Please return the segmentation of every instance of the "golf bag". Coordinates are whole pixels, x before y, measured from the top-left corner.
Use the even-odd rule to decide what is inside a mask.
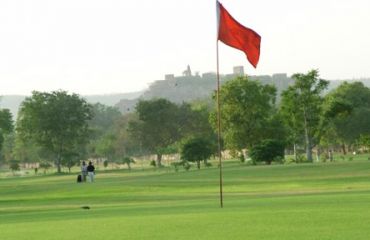
[[[78,183],[82,182],[82,176],[80,175],[77,176],[77,181]]]

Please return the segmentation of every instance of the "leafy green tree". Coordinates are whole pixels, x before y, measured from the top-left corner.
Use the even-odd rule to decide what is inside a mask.
[[[3,134],[5,135],[0,134],[0,143],[2,140],[2,148],[0,152],[0,166],[5,163],[12,161],[12,160],[17,159],[15,155],[14,154],[14,147],[15,133],[14,131],[8,134]]]
[[[100,131],[100,133],[106,131],[106,130],[111,128],[115,121],[121,117],[122,115],[119,110],[118,108],[104,105],[100,103],[92,104],[92,108],[93,116],[91,120],[89,120],[89,125],[91,129],[94,129]]]
[[[26,98],[20,107],[19,116],[17,122],[17,132],[24,138],[31,138],[39,145],[46,148],[55,155],[57,170],[59,174],[61,171],[61,163],[64,156],[76,152],[87,143],[89,134],[88,127],[88,121],[92,119],[92,115],[91,106],[83,99],[76,94],[69,94],[64,91],[55,91],[50,93],[34,91],[31,97]]]
[[[0,109],[0,153],[1,151],[2,150],[4,142],[6,139],[6,135],[11,133],[13,130],[13,122],[12,115],[9,109]],[[2,162],[2,155],[4,154],[0,154],[0,163]]]
[[[368,152],[370,148],[370,134],[363,134],[365,135],[361,135],[358,141],[359,145],[364,146]]]
[[[265,139],[251,148],[250,152],[250,156],[253,161],[256,162],[265,162],[269,165],[270,165],[272,161],[276,160],[277,158],[282,159],[284,158],[284,150],[285,148],[284,143],[278,140],[272,139]]]
[[[117,120],[115,122],[113,128],[113,132],[115,136],[114,149],[116,157],[119,159],[125,156],[135,156],[143,154],[143,150],[139,141],[139,140],[130,136],[129,128],[129,124],[132,120],[132,122],[139,120],[136,114],[132,113],[129,113],[122,116]]]
[[[370,126],[368,123],[368,119],[370,119],[370,89],[363,85],[363,83],[359,82],[349,83],[345,82],[339,86],[339,87],[332,91],[326,96],[325,101],[326,105],[328,105],[327,117],[329,122],[326,135],[327,138],[332,137],[331,143],[338,143],[342,145],[343,152],[346,153],[345,145],[353,145],[360,139],[361,135],[370,134]]]
[[[319,142],[321,117],[322,113],[323,92],[328,86],[329,82],[319,78],[318,70],[312,70],[305,74],[298,73],[291,76],[295,81],[295,83],[282,93],[281,107],[281,111],[285,118],[287,125],[290,129],[294,145],[298,140],[303,133],[305,145],[307,160],[312,162],[312,148]]]
[[[12,115],[9,109],[1,109],[0,112],[0,129],[2,133],[9,133],[13,131],[13,124]]]
[[[227,147],[233,149],[240,150],[247,147],[251,147],[265,137],[266,127],[269,122],[269,118],[273,112],[276,92],[276,90],[273,86],[260,84],[259,82],[250,80],[246,77],[240,77],[227,82],[222,87],[220,93],[221,111],[221,115],[223,136]],[[215,127],[215,113],[212,118]]]
[[[112,163],[115,161],[116,153],[115,151],[116,137],[113,133],[108,133],[110,134],[106,134],[103,138],[101,138],[97,144],[96,149],[96,153],[100,156],[104,157],[108,163]]]
[[[70,173],[71,172],[71,168],[77,165],[79,165],[80,161],[79,158],[79,154],[71,152],[67,152],[62,158],[61,165],[68,168],[68,172]]]
[[[186,141],[183,145],[181,149],[181,158],[183,161],[196,162],[197,164],[198,169],[200,169],[200,161],[204,161],[206,165],[206,161],[215,153],[216,149],[215,149],[213,144],[206,138],[196,137],[198,138],[192,138]]]
[[[138,115],[138,121],[130,121],[129,128],[130,137],[136,140],[142,148],[144,148],[149,152],[157,155],[157,166],[161,167],[162,156],[166,151],[168,146],[178,141],[182,137],[180,129],[183,125],[181,113],[177,105],[165,99],[155,99],[147,101],[143,100],[139,101],[136,107],[136,111]]]
[[[180,118],[180,130],[182,137],[190,138],[191,137],[200,137],[198,136],[206,137],[212,139],[217,139],[217,138],[211,124],[210,125],[209,119],[211,114],[210,109],[207,105],[201,105],[198,101],[196,105],[184,103],[179,107],[180,115],[179,120]]]
[[[31,139],[22,139],[18,133],[15,137],[14,141],[14,145],[12,148],[13,154],[12,154],[14,158],[18,160],[22,163],[34,163],[39,162],[41,158],[40,156],[40,152],[41,150],[39,146],[37,146],[35,142]]]
[[[115,122],[119,120],[122,116],[122,115],[117,108],[108,106],[99,103],[95,103],[97,104],[92,105],[92,109],[93,117],[92,119],[88,121],[89,127],[91,129],[90,136],[90,141],[88,147],[88,153],[89,157],[93,158],[97,158],[101,157],[97,151],[98,144],[101,144],[103,138],[104,138],[112,132],[114,132],[113,128],[115,124]]]

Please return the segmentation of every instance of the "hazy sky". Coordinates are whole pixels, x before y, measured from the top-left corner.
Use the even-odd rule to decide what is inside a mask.
[[[0,94],[30,94],[32,90],[47,91],[61,89],[82,94],[129,92],[145,89],[153,80],[163,79],[164,74],[171,73],[179,76],[189,63],[193,71],[207,72],[216,70],[215,50],[216,46],[216,16],[214,0],[0,0]],[[222,0],[223,5],[238,21],[259,33],[262,37],[260,62],[256,70],[250,66],[242,52],[220,44],[220,55],[221,73],[231,73],[233,66],[244,65],[247,73],[251,75],[268,74],[283,72],[290,74],[297,72],[306,72],[313,68],[319,68],[322,78],[335,79],[370,77],[370,0],[260,0],[256,1],[240,0]]]

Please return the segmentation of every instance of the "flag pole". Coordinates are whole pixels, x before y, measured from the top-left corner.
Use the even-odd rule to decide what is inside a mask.
[[[218,139],[218,148],[219,168],[219,178],[220,196],[220,207],[223,208],[223,181],[222,162],[221,143],[221,122],[220,103],[220,83],[219,64],[219,42],[217,38],[216,48],[217,62],[217,95],[216,93],[217,99],[217,119]]]

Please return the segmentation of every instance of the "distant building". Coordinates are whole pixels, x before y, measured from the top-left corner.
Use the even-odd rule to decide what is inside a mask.
[[[216,73],[212,72],[206,72],[208,73],[203,73],[202,76],[202,78],[207,78],[205,79],[210,78],[216,78]]]
[[[175,78],[174,74],[166,74],[165,76],[165,80],[174,80]]]
[[[184,71],[183,72],[183,76],[188,76],[186,77],[192,76],[192,74],[190,66],[188,65],[186,70]]]
[[[236,66],[234,67],[233,68],[233,74],[238,76],[242,76],[246,75],[244,73],[244,67],[242,66]]]
[[[284,90],[288,88],[288,87],[294,83],[294,80],[288,77],[286,73],[279,73],[277,74],[273,74],[272,77],[273,84],[279,89],[284,89]]]

